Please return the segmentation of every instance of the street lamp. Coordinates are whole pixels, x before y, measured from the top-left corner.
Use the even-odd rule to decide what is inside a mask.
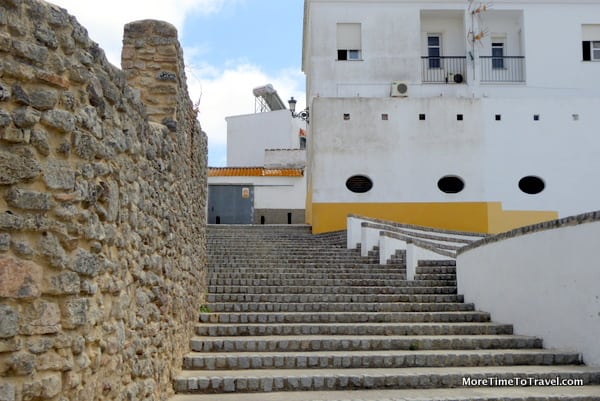
[[[297,101],[294,97],[291,97],[288,101],[290,111],[293,118],[299,118],[308,123],[309,123],[309,111],[308,107],[298,113],[295,112]]]

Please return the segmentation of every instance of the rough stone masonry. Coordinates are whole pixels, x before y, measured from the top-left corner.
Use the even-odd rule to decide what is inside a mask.
[[[0,401],[49,400],[164,400],[171,395],[174,372],[182,367],[182,354],[187,350],[205,282],[206,135],[201,131],[187,91],[183,59],[175,28],[161,21],[140,21],[126,25],[121,70],[109,64],[103,51],[89,38],[85,28],[59,7],[37,0],[0,0]]]

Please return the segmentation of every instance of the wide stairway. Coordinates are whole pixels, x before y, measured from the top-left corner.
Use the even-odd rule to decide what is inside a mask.
[[[247,401],[390,400],[600,400],[600,368],[583,366],[578,352],[544,349],[541,338],[514,335],[511,325],[492,322],[488,313],[479,311],[456,293],[454,261],[421,261],[414,281],[406,281],[402,257],[397,257],[392,264],[379,265],[377,255],[361,258],[359,250],[345,250],[345,233],[311,236],[310,228],[301,226],[210,226],[208,230],[208,304],[201,308],[195,337],[191,339],[191,351],[185,358],[183,370],[175,380],[176,401],[243,400]],[[550,386],[553,380],[582,380],[583,386]],[[528,385],[507,386],[509,380]]]

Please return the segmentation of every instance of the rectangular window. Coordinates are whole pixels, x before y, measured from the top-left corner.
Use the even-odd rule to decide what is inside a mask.
[[[594,61],[600,61],[600,41],[592,41],[591,44],[591,59]]]
[[[504,69],[504,42],[500,41],[493,41],[492,44],[492,69]]]
[[[583,24],[582,27],[582,57],[583,61],[600,61],[600,24]]]
[[[600,40],[596,41],[583,41],[582,43],[583,61],[600,61]]]
[[[337,23],[337,60],[361,60],[362,56],[361,29],[361,23]]]
[[[441,34],[427,34],[427,48],[428,64],[430,69],[437,69],[441,68]]]

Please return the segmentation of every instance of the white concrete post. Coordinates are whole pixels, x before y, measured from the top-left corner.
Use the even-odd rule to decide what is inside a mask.
[[[415,246],[411,240],[407,240],[406,257],[406,280],[413,281],[416,273],[416,269],[418,262],[417,251]]]
[[[361,241],[361,225],[362,221],[359,219],[354,217],[348,216],[347,219],[347,249],[356,249],[358,245]]]

